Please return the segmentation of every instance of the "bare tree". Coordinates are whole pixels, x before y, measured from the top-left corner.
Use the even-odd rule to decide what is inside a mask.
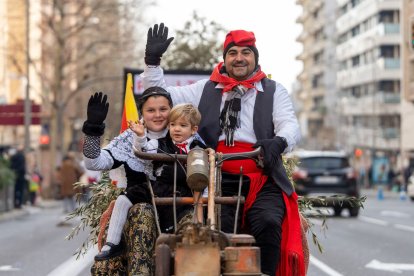
[[[109,95],[111,106],[107,124],[113,128],[106,132],[112,135],[119,130],[123,95],[123,68],[140,65],[143,58],[144,38],[148,24],[144,24],[143,15],[147,7],[155,3],[151,0],[41,0],[41,19],[40,28],[42,33],[41,42],[41,60],[28,60],[41,81],[42,112],[46,115],[42,123],[50,129],[50,155],[51,167],[56,166],[74,138],[73,131],[79,131],[79,127],[86,116],[86,103],[92,93],[96,91],[103,91]],[[16,59],[17,55],[8,57],[11,65],[13,63],[19,72],[25,73],[24,63]],[[21,51],[25,51],[25,45],[21,45]]]
[[[221,40],[227,31],[222,26],[212,21],[208,21],[206,18],[198,16],[194,10],[192,19],[186,22],[183,30],[177,31],[177,34],[167,55],[163,59],[166,69],[208,70],[212,70],[216,64],[220,61],[222,53],[222,46],[221,42],[218,42],[217,37]]]

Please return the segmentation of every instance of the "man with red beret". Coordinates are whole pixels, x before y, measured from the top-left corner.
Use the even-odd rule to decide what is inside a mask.
[[[170,93],[174,104],[189,103],[197,106],[202,115],[202,121],[199,127],[199,133],[209,147],[213,148],[218,152],[229,153],[250,151],[259,146],[263,149],[264,165],[263,170],[258,168],[254,162],[250,160],[224,162],[222,169],[222,196],[237,196],[240,167],[242,165],[244,178],[242,192],[246,199],[239,224],[241,231],[252,234],[261,250],[261,264],[262,272],[268,275],[305,275],[305,271],[300,230],[300,220],[296,194],[283,166],[281,154],[290,151],[300,139],[300,129],[287,90],[280,84],[267,78],[258,63],[259,54],[254,33],[243,30],[235,30],[227,33],[223,47],[223,62],[219,63],[214,69],[209,79],[202,80],[190,85],[178,87],[166,87],[162,70],[159,65],[162,56],[174,38],[168,38],[168,28],[162,23],[149,29],[145,54],[146,67],[141,75],[145,88],[152,86],[162,86]],[[236,206],[222,205],[222,231],[232,233]]]

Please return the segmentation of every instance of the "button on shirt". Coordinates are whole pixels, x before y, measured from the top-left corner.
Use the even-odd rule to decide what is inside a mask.
[[[275,131],[275,136],[285,137],[288,143],[288,147],[285,152],[291,151],[301,138],[299,126],[292,104],[290,97],[286,89],[280,84],[276,82],[276,89],[273,100],[273,112],[272,114]],[[145,89],[154,86],[160,86],[164,88],[170,93],[174,105],[182,103],[190,103],[197,107],[199,103],[204,87],[208,79],[204,79],[190,85],[182,86],[167,87],[165,82],[162,67],[156,67],[150,68],[146,67],[141,75],[143,85]],[[255,82],[255,89],[249,89],[241,99],[241,110],[240,117],[241,127],[236,129],[234,136],[235,141],[251,143],[256,143],[257,140],[254,132],[253,123],[253,115],[256,93],[264,93],[261,82]],[[226,99],[229,93],[223,93],[220,110],[222,110]],[[218,140],[221,141],[225,139],[223,132]],[[216,88],[223,88],[222,84],[217,84]]]

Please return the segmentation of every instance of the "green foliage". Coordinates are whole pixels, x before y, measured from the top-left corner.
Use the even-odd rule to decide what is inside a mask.
[[[222,58],[222,46],[224,41],[225,35],[227,31],[220,25],[213,21],[207,22],[207,19],[199,16],[194,11],[192,19],[186,22],[184,28],[176,32],[175,38],[171,45],[167,55],[163,56],[162,61],[165,65],[164,68],[167,69],[197,70],[212,71],[214,67]]]
[[[10,167],[10,165],[9,161],[5,159],[0,157],[0,190],[8,186],[10,186],[14,184],[16,176],[14,172]]]
[[[71,232],[66,238],[66,239],[70,240],[82,230],[89,229],[89,235],[82,245],[75,254],[79,257],[79,256],[86,253],[90,245],[96,244],[100,229],[99,222],[103,213],[108,207],[111,201],[118,197],[122,190],[112,184],[108,172],[103,172],[99,183],[95,183],[90,187],[92,195],[88,202],[79,206],[78,208],[67,216],[65,220],[70,220],[79,217],[81,221]],[[88,186],[89,185],[79,182],[78,182],[73,185],[77,188]],[[82,194],[77,194],[77,202],[81,201]]]

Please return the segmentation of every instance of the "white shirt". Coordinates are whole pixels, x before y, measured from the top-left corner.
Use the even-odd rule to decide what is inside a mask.
[[[295,145],[299,142],[301,137],[299,125],[293,107],[290,97],[286,89],[280,84],[276,82],[276,90],[273,99],[273,113],[272,113],[275,135],[286,138],[288,146],[285,152],[291,151]],[[192,84],[184,86],[167,87],[164,78],[164,74],[161,67],[149,67],[147,66],[141,76],[143,83],[144,89],[154,86],[160,86],[164,88],[170,93],[174,105],[182,103],[190,103],[198,107],[204,87],[208,79],[201,80]],[[236,141],[251,143],[256,143],[257,139],[254,132],[253,123],[253,115],[257,89],[258,93],[263,93],[263,88],[260,81],[255,83],[255,88],[249,89],[241,99],[241,110],[240,117],[241,127],[235,130],[234,139]],[[228,93],[223,93],[220,110],[223,109]],[[223,132],[218,140],[221,141],[225,139]],[[223,85],[219,84],[215,88],[223,88]]]

